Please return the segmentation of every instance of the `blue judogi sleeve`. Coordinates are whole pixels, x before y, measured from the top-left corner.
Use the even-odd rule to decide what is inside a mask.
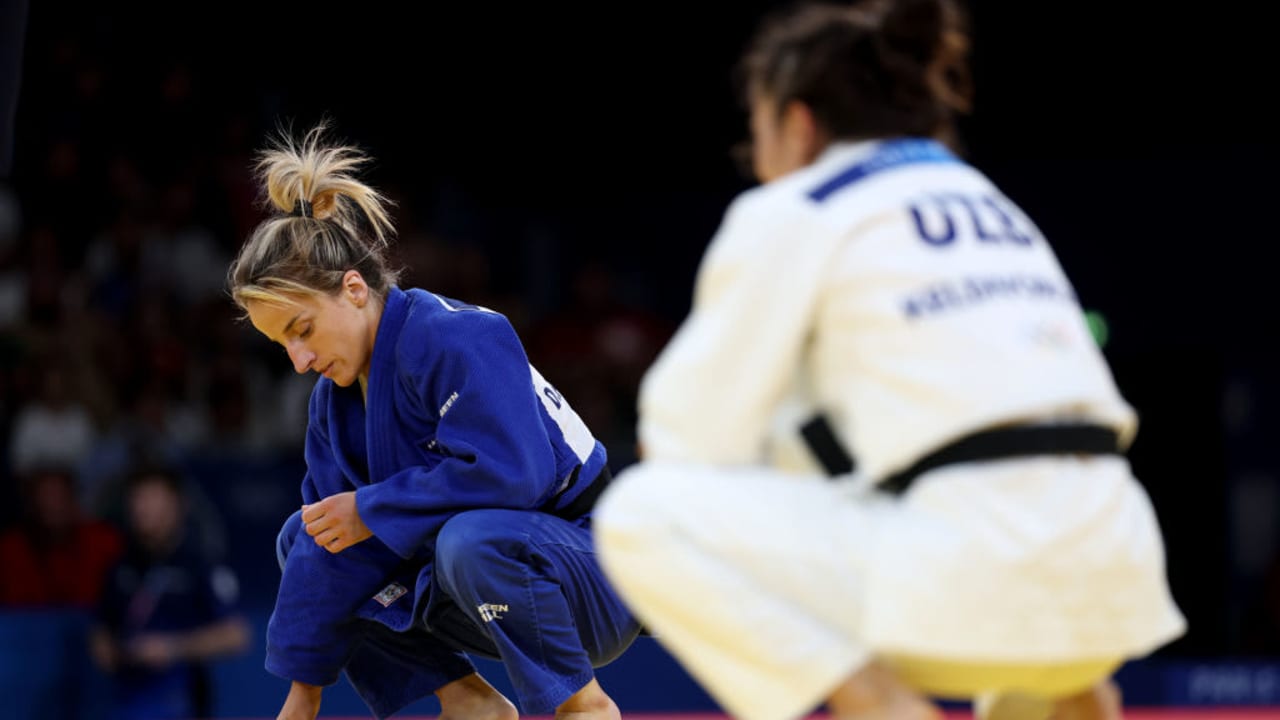
[[[379,588],[403,561],[375,536],[334,555],[318,546],[299,524],[299,536],[292,546],[284,566],[275,607],[267,627],[266,669],[283,678],[321,686],[334,684],[361,640],[355,610],[371,596],[370,588]],[[305,448],[308,471],[303,483],[303,502],[310,504],[330,495],[355,489],[338,468],[325,432],[326,424],[322,412],[327,403],[325,388],[321,386],[311,399],[311,420]]]
[[[517,335],[504,316],[480,309],[469,309],[432,315],[429,332],[411,316],[401,332],[394,356],[394,392],[411,394],[413,403],[429,413],[439,413],[433,448],[443,457],[438,463],[397,468],[382,480],[357,489],[357,507],[361,518],[377,538],[403,557],[410,557],[428,543],[450,517],[462,510],[478,507],[532,509],[551,494],[557,481],[556,458],[532,384],[529,362]],[[373,428],[370,433],[370,466],[382,458],[395,456],[393,428]],[[369,417],[371,423],[396,421],[387,413]],[[370,403],[376,402],[371,382]],[[391,369],[374,368],[371,375]]]

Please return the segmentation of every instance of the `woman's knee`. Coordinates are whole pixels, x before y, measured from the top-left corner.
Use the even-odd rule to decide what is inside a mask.
[[[679,473],[659,465],[641,463],[625,470],[612,482],[601,498],[593,512],[592,518],[597,544],[632,537],[649,538],[655,528],[662,526],[670,521],[670,514],[680,503],[680,490],[683,479]]]
[[[277,537],[276,544],[277,559],[280,567],[283,571],[288,555],[302,527],[301,510],[297,510],[287,519]]]
[[[459,513],[447,521],[442,527],[436,539],[435,556],[436,569],[448,579],[454,578],[461,569],[479,567],[495,558],[518,554],[519,548],[526,544],[519,522],[520,512],[500,509],[483,509]]]

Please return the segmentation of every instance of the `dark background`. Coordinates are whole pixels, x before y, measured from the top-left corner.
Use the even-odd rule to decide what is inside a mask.
[[[33,370],[61,351],[99,368],[76,386],[107,435],[161,366],[172,374],[168,399],[208,418],[212,430],[182,449],[215,501],[231,488],[215,470],[243,459],[290,472],[266,473],[268,509],[294,503],[296,444],[251,442],[255,391],[288,384],[286,358],[252,337],[224,296],[187,296],[144,269],[103,270],[92,248],[136,228],[162,224],[165,188],[189,187],[195,203],[186,221],[205,228],[221,258],[229,258],[257,219],[248,167],[252,154],[281,123],[302,129],[328,116],[337,136],[363,146],[375,159],[366,178],[396,200],[407,279],[510,314],[544,373],[584,403],[619,466],[629,461],[635,371],[686,312],[696,263],[731,197],[749,185],[730,160],[728,149],[746,133],[730,84],[731,66],[768,2],[603,4],[572,8],[468,3],[309,5],[274,3],[89,4],[0,2],[6,93],[20,72],[7,187],[21,212],[0,268],[28,281],[29,302],[4,326],[3,428],[37,393]],[[1111,331],[1104,351],[1143,424],[1131,456],[1164,524],[1174,593],[1191,622],[1188,634],[1158,654],[1192,659],[1280,656],[1280,483],[1275,453],[1277,380],[1274,253],[1277,150],[1273,34],[1259,4],[1228,1],[1186,8],[1146,1],[1095,5],[986,2],[972,4],[976,110],[961,126],[968,157],[1028,212],[1053,243],[1085,306],[1104,315]],[[272,558],[243,539],[267,533],[234,508],[214,501],[245,582],[246,602],[268,607],[274,594]],[[598,340],[581,345],[600,362],[576,364],[567,349],[614,321],[641,337],[633,354],[617,359]],[[49,340],[79,333],[87,316],[116,339],[99,344]],[[165,331],[159,342],[147,321],[159,312]],[[20,66],[12,66],[14,41],[23,41]]]

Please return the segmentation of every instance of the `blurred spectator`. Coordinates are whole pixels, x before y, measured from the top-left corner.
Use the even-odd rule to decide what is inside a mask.
[[[297,428],[285,428],[282,423],[282,414],[296,416],[298,395],[305,390],[300,387],[286,388],[287,382],[305,382],[306,378],[285,381],[285,373],[294,374],[291,368],[284,371],[278,353],[269,355],[271,344],[261,339],[247,322],[238,321],[228,316],[219,317],[200,340],[204,345],[199,353],[200,365],[197,391],[208,413],[210,431],[202,444],[205,454],[223,455],[260,456],[277,452],[284,447],[295,447],[301,438]],[[309,399],[309,386],[305,391]]]
[[[177,465],[185,461],[207,434],[206,422],[198,410],[181,402],[166,382],[155,378],[143,380],[140,386],[124,394],[124,412],[115,419],[107,430],[98,436],[79,471],[86,498],[92,498],[89,507],[97,512],[105,487],[116,478],[123,477],[135,466],[144,462],[161,462]]]
[[[0,535],[0,607],[19,608],[46,608],[67,607],[88,609],[98,601],[105,573],[121,554],[122,541],[118,531],[106,523],[89,518],[83,513],[76,496],[73,475],[69,469],[50,467],[30,470],[22,479],[23,521]]]
[[[117,324],[123,326],[136,314],[144,292],[154,289],[147,282],[161,273],[162,261],[159,257],[152,239],[145,231],[145,222],[138,209],[123,207],[118,209],[111,225],[92,239],[86,251],[85,268],[90,286],[90,299],[93,304],[105,311],[108,317]]]
[[[175,443],[168,433],[162,402],[152,391],[145,390],[135,395],[136,405],[132,414],[116,424],[111,433],[105,436],[79,471],[85,491],[85,508],[93,515],[121,527],[128,526],[127,487],[132,477],[146,468],[163,467],[178,479],[186,507],[186,516],[193,545],[208,561],[215,564],[225,560],[228,548],[228,532],[224,514],[200,485],[181,469],[194,462],[195,448]]]
[[[213,231],[196,216],[197,201],[195,184],[188,178],[180,177],[169,184],[163,191],[156,225],[154,229],[155,243],[161,255],[167,289],[177,298],[183,307],[191,307],[210,302],[224,302],[225,270],[231,258],[223,251]]]
[[[115,720],[160,720],[210,717],[208,661],[245,651],[249,641],[249,627],[238,611],[238,581],[228,567],[210,563],[190,527],[187,497],[180,476],[166,467],[147,467],[134,472],[126,483],[127,545],[123,559],[108,576],[98,611],[98,624],[91,633],[91,648],[95,661],[112,676]]]
[[[42,467],[21,478],[17,487],[22,519],[0,535],[0,693],[5,699],[0,715],[8,720],[89,720],[100,683],[90,664],[86,644],[88,620],[100,594],[106,574],[119,557],[123,542],[118,530],[107,524],[87,517],[77,504],[71,469]]]
[[[10,443],[10,459],[14,471],[19,474],[27,474],[42,466],[77,467],[88,455],[96,437],[96,430],[89,412],[73,393],[66,367],[55,359],[45,359],[32,368],[39,392],[17,412],[12,428]]]

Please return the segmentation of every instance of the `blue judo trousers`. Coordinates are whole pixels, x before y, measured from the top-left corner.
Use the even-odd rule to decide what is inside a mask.
[[[642,628],[607,581],[595,559],[589,517],[571,521],[543,512],[505,509],[477,509],[459,513],[445,523],[436,538],[433,573],[423,610],[410,629],[399,633],[374,620],[359,620],[361,640],[343,670],[351,684],[380,720],[449,683],[475,671],[466,654],[502,661],[509,675],[523,714],[547,714],[593,678],[593,668],[605,665],[622,653],[639,634]],[[309,542],[298,510],[288,519],[277,539],[277,554],[282,568],[295,542]]]

